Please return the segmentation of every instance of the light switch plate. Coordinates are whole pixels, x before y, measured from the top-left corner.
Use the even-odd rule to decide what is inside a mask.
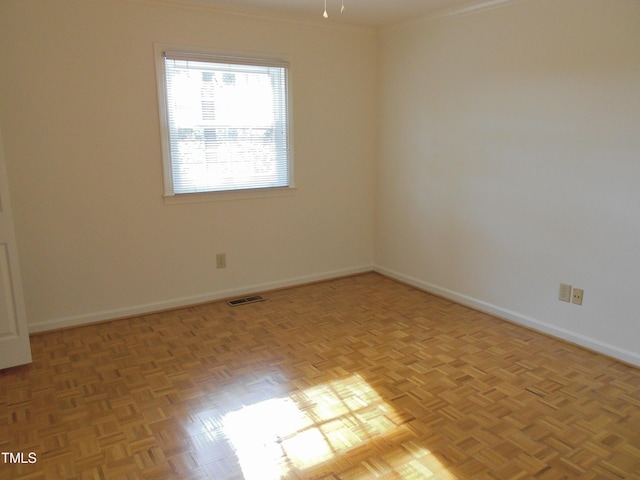
[[[562,301],[567,302],[571,302],[572,290],[572,286],[567,284],[562,284],[561,282],[559,292],[559,300]]]

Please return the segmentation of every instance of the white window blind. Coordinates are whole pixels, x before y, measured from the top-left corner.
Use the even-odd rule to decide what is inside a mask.
[[[170,171],[167,195],[175,194],[283,187],[290,186],[290,169],[287,64],[277,62],[165,52],[164,67],[168,137],[168,161]]]

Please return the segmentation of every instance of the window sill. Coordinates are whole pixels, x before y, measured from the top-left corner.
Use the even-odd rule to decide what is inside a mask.
[[[267,188],[247,190],[227,191],[211,192],[193,193],[169,195],[164,195],[164,204],[176,204],[195,203],[238,200],[271,197],[277,197],[293,195],[297,190],[294,185],[289,187]]]

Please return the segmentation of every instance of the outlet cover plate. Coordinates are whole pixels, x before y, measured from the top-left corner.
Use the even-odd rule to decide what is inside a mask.
[[[583,296],[584,294],[583,289],[575,288],[573,290],[572,299],[572,303],[576,304],[577,305],[582,305],[583,301]]]

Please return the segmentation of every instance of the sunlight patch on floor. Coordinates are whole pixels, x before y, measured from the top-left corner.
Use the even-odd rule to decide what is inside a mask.
[[[221,426],[237,457],[245,480],[278,480],[292,472],[298,472],[314,468],[345,454],[374,438],[387,438],[397,453],[390,456],[391,469],[405,479],[422,479],[432,477],[435,473],[420,460],[428,456],[430,464],[442,479],[446,471],[429,451],[414,444],[410,450],[401,450],[399,445],[393,446],[393,439],[399,436],[393,432],[402,428],[393,421],[395,409],[387,404],[366,381],[356,374],[344,379],[328,382],[285,397],[269,399],[229,413],[222,418]],[[363,469],[363,478],[371,474],[377,475],[376,466],[365,459],[361,464]]]

